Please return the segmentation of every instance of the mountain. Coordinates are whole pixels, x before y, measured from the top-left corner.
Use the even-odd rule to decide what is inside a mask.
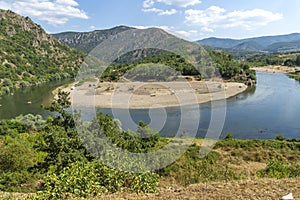
[[[74,77],[84,57],[83,53],[64,44],[45,32],[41,27],[41,26],[35,23],[28,17],[23,17],[11,11],[0,10],[0,89],[0,93],[10,93],[14,88],[35,85],[44,82],[66,78]]]
[[[257,42],[252,41],[248,41],[246,42],[240,43],[230,49],[237,50],[252,51],[259,51],[264,48],[264,47],[257,43]]]
[[[298,51],[300,50],[299,45],[300,37],[300,33],[292,33],[292,34],[272,36],[267,36],[252,38],[243,39],[237,40],[233,39],[215,38],[209,38],[197,41],[198,43],[209,46],[225,49],[235,50],[248,51],[256,51],[273,52]]]
[[[280,42],[274,43],[270,45],[266,48],[267,51],[272,52],[286,52],[299,51],[300,49],[300,40],[296,41],[288,42]]]
[[[196,41],[201,44],[213,47],[222,48],[232,48],[237,45],[243,42],[240,42],[242,41],[226,38],[220,38],[210,37],[212,38],[208,38],[201,40]]]
[[[82,51],[88,53],[92,50],[98,45],[102,42],[110,37],[125,31],[134,29],[135,28],[124,26],[118,26],[113,28],[105,30],[97,30],[89,32],[66,32],[55,34],[53,34],[53,36],[62,42],[72,47]]]

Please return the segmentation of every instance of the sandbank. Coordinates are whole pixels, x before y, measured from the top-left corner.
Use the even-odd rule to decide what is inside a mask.
[[[145,108],[168,107],[199,104],[209,102],[211,101],[224,100],[228,98],[233,97],[245,91],[249,87],[242,83],[232,82],[214,81],[208,80],[210,81],[186,81],[164,82],[107,82],[99,83],[98,81],[92,82],[86,82],[79,86],[75,86],[75,84],[68,85],[63,91],[70,92],[72,102],[72,106],[105,108],[120,108],[141,109]]]
[[[300,67],[292,67],[276,65],[276,66],[274,65],[270,66],[256,67],[250,68],[258,72],[262,72],[275,73],[289,73],[297,71],[295,70],[300,70]]]

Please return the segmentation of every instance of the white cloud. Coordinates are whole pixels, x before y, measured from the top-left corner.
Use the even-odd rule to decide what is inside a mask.
[[[273,13],[269,11],[261,9],[257,9],[242,11],[238,11],[228,12],[224,9],[216,6],[212,6],[205,10],[198,10],[190,9],[185,11],[185,23],[191,25],[197,25],[202,26],[202,30],[208,32],[213,32],[217,28],[230,28],[239,27],[244,28],[248,30],[254,29],[260,26],[265,26],[271,22],[279,20],[283,18],[283,15],[279,13]]]
[[[198,4],[202,3],[201,2],[200,0],[157,0],[157,2],[163,3],[167,5],[174,5],[182,7],[192,6]]]
[[[201,31],[211,33],[215,32],[214,31],[213,29],[207,27],[203,27],[202,26]]]
[[[154,8],[149,8],[147,9],[143,9],[143,12],[153,12],[158,14],[159,15],[172,15],[177,13],[179,11],[175,10],[177,9],[165,10]]]
[[[26,15],[34,17],[42,21],[46,21],[52,25],[62,25],[69,21],[70,19],[74,18],[87,19],[89,18],[85,12],[77,8],[78,4],[75,0],[57,0],[53,1],[49,0],[16,0],[9,3],[4,1],[0,1],[0,8],[5,9],[9,9],[22,15]]]
[[[79,5],[76,1],[72,0],[56,0],[56,3],[63,5],[72,6],[78,6]]]
[[[134,26],[134,28],[141,29],[155,28],[159,28],[164,30],[169,33],[178,37],[181,38],[188,40],[193,40],[198,39],[199,35],[201,35],[203,34],[196,30],[179,30],[172,26]]]
[[[195,30],[191,30],[187,31],[183,30],[171,30],[171,34],[172,33],[177,36],[181,38],[183,38],[187,40],[191,40],[191,38],[194,38],[198,36],[199,35],[199,31]]]
[[[144,8],[149,8],[153,6],[155,2],[153,1],[155,0],[144,0],[143,5]]]

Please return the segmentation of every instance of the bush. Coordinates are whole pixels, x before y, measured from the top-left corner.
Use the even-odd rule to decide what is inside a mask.
[[[276,140],[283,141],[286,139],[281,135],[279,134],[277,135],[276,136]]]
[[[10,139],[12,140],[8,144],[1,147],[0,152],[0,189],[6,191],[18,191],[22,192],[27,191],[34,191],[34,175],[28,171],[29,169],[34,166],[35,160],[36,160],[34,150],[27,145],[14,139]]]
[[[45,190],[39,193],[35,197],[38,199],[65,199],[71,197],[90,197],[106,193],[128,190],[132,192],[155,192],[157,188],[159,180],[159,176],[157,174],[149,172],[147,173],[139,174],[117,171],[106,166],[97,161],[91,162],[75,162],[66,167],[58,174],[54,171],[50,171],[44,179],[45,181]]]
[[[234,137],[232,133],[228,133],[226,137],[223,139],[227,140],[231,140],[235,138]]]
[[[269,161],[269,162],[266,168],[257,172],[258,177],[265,177],[281,179],[282,178],[295,178],[300,177],[300,165],[295,164],[289,165],[285,161],[281,161],[277,159],[276,159]]]

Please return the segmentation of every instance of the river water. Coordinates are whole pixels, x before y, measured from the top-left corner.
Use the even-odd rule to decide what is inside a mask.
[[[257,86],[249,89],[236,97],[231,98],[226,101],[226,107],[216,105],[209,103],[181,107],[175,107],[163,109],[136,109],[132,110],[120,109],[106,109],[78,108],[82,113],[83,119],[88,120],[94,116],[94,112],[100,111],[113,116],[119,118],[124,129],[135,129],[139,119],[151,124],[151,127],[159,131],[161,135],[168,136],[173,136],[179,131],[189,135],[197,133],[197,137],[223,137],[230,132],[237,138],[244,139],[274,139],[278,133],[287,138],[300,138],[300,83],[290,78],[283,74],[261,73],[257,72],[258,81]],[[51,84],[53,85],[42,86],[26,91],[22,91],[15,92],[14,96],[3,97],[0,101],[0,118],[10,118],[18,115],[27,113],[40,114],[45,117],[50,114],[40,108],[40,104],[47,104],[52,97],[50,90],[60,84]],[[227,111],[220,117],[214,113],[214,109]],[[29,100],[33,104],[27,104]]]

